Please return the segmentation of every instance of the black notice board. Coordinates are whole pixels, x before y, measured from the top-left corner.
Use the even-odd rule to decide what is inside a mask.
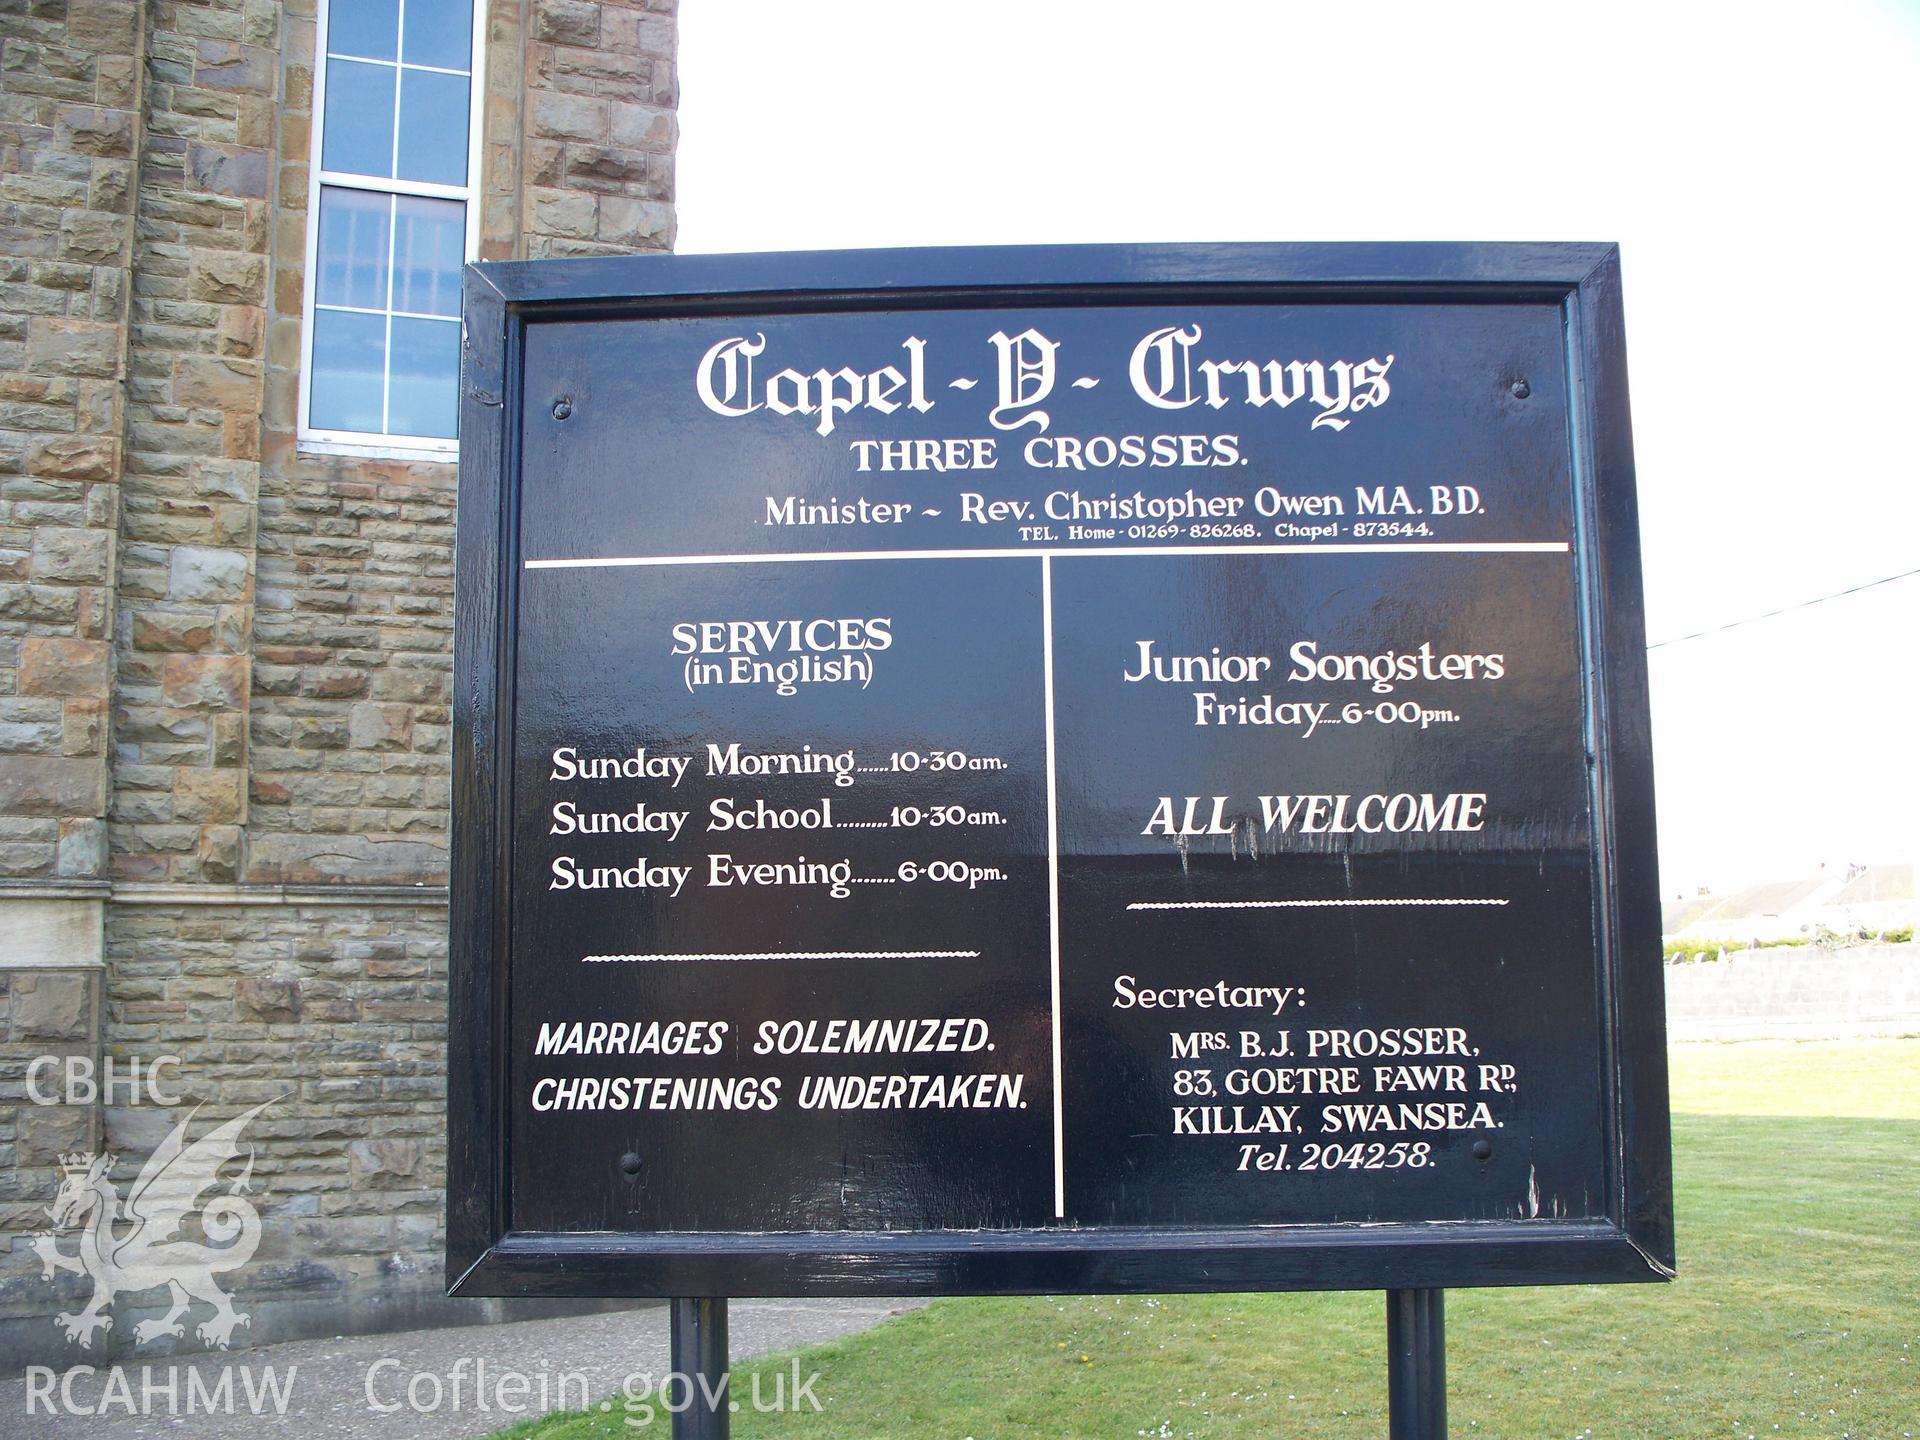
[[[1657,887],[1638,552],[1616,250],[1606,245],[1252,246],[933,251],[492,263],[467,271],[459,513],[448,1282],[454,1294],[684,1295],[1396,1287],[1661,1279],[1673,1262]]]

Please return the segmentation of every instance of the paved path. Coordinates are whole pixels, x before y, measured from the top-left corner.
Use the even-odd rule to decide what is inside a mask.
[[[31,1375],[0,1381],[0,1434],[11,1440],[140,1440],[160,1436],[220,1440],[265,1436],[288,1440],[405,1436],[407,1440],[463,1440],[486,1435],[547,1408],[572,1408],[617,1392],[631,1375],[648,1375],[656,1384],[668,1365],[668,1311],[659,1305],[636,1311],[365,1337],[285,1343],[225,1354],[120,1364],[135,1414],[109,1387],[106,1373],[74,1377],[70,1389],[73,1401],[98,1413],[52,1415],[29,1394]],[[729,1318],[731,1350],[736,1359],[809,1344],[865,1328],[924,1301],[765,1300],[732,1302]],[[248,1378],[260,1388],[269,1365],[290,1394],[284,1415],[250,1413],[244,1397]],[[218,1394],[224,1367],[231,1367],[232,1413],[202,1413],[201,1394]],[[508,1373],[527,1376],[526,1396],[495,1388]],[[667,1416],[656,1408],[651,1424],[630,1434],[667,1436]],[[477,1408],[473,1378],[482,1364],[489,1410]],[[501,1395],[525,1408],[519,1416],[499,1408]],[[149,1390],[148,1413],[138,1414],[144,1386]],[[458,1403],[454,1403],[455,1366],[461,1362]],[[561,1375],[569,1376],[564,1400],[557,1392]],[[543,1376],[550,1392],[544,1405],[538,1390]],[[418,1406],[406,1404],[410,1385]],[[373,1404],[401,1406],[384,1413]],[[177,1395],[169,1408],[169,1380]]]

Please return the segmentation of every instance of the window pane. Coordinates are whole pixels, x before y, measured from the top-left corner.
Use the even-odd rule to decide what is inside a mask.
[[[330,53],[362,56],[378,59],[395,60],[399,24],[397,0],[330,0],[328,7],[328,49]]]
[[[459,367],[460,323],[453,321],[395,318],[392,323],[392,358],[389,433],[415,436],[452,438],[456,432],[456,401]]]
[[[362,175],[392,177],[395,67],[330,60],[327,65],[322,168]],[[464,117],[459,124],[463,144],[467,128]]]
[[[404,60],[411,63],[463,70],[470,69],[473,21],[471,0],[408,0],[405,16]]]
[[[397,198],[397,231],[394,250],[395,280],[393,308],[398,311],[458,317],[460,310],[460,269],[463,262],[465,238],[465,207],[461,202],[402,196]]]
[[[453,185],[466,184],[470,114],[468,107],[469,81],[466,77],[444,75],[436,72],[404,70],[401,83],[399,177],[407,179]]]
[[[388,304],[389,223],[392,198],[385,194],[328,186],[321,189],[315,297],[318,303],[382,309]]]
[[[319,309],[312,317],[314,335],[309,422],[314,428],[377,432],[382,429],[382,400],[385,317]]]

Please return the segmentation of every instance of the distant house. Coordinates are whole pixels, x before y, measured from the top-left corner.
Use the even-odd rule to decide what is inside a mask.
[[[1865,931],[1871,933],[1913,925],[1920,908],[1916,906],[1916,866],[1910,862],[1893,864],[1839,866],[1814,877],[1763,882],[1724,894],[1707,894],[1673,900],[1663,908],[1663,931],[1669,940],[1684,939],[1720,945],[1808,938],[1827,932],[1843,935]]]

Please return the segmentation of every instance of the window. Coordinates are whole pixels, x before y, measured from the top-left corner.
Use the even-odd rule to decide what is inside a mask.
[[[321,0],[315,94],[315,161],[311,169],[300,423],[302,448],[355,454],[448,457],[454,454],[460,343],[460,268],[475,252],[477,225],[480,36],[472,0]]]

